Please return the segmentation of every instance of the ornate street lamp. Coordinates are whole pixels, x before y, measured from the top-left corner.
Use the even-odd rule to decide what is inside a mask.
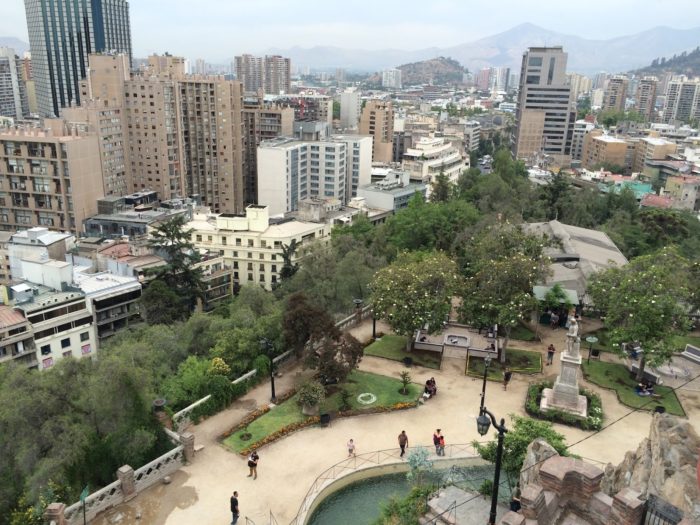
[[[587,363],[590,364],[590,360],[592,352],[593,345],[598,342],[598,338],[595,336],[588,336],[585,341],[589,343],[589,349]]]
[[[361,321],[362,307],[364,301],[360,298],[352,299],[355,306],[356,311],[357,321],[358,325]]]
[[[479,415],[477,419],[477,430],[482,437],[487,434],[492,423],[498,434],[498,438],[496,454],[494,479],[493,481],[491,507],[488,525],[495,525],[496,521],[496,516],[500,478],[501,465],[503,449],[504,434],[508,431],[505,426],[505,420],[502,418],[498,424],[495,417],[486,407],[485,404],[485,391],[487,376],[491,359],[488,355],[484,360],[484,372],[481,399],[481,403]]]
[[[269,359],[269,363],[271,386],[271,402],[276,404],[276,398],[274,376],[274,363],[273,359],[274,355],[274,347],[273,342],[266,338],[262,338],[260,341],[260,346],[264,353]]]

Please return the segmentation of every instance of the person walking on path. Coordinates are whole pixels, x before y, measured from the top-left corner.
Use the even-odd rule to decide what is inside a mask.
[[[403,429],[400,434],[398,436],[398,442],[401,450],[400,457],[403,457],[405,453],[405,450],[408,446],[409,441],[406,433]]]
[[[503,375],[503,384],[504,390],[507,390],[508,383],[509,383],[512,377],[512,371],[507,366],[504,370]]]
[[[248,458],[248,465],[250,472],[247,477],[253,477],[254,480],[257,479],[257,468],[259,457],[256,451],[257,450],[253,450]]]
[[[546,365],[552,365],[553,363],[554,356],[556,351],[554,345],[550,343],[547,349],[547,360]]]
[[[236,525],[239,517],[238,496],[238,492],[234,491],[230,499],[230,508],[232,515],[232,520],[231,525]]]
[[[433,435],[433,442],[435,447],[436,455],[440,456],[440,445],[441,429],[437,429]]]
[[[347,442],[348,457],[352,457],[356,456],[356,447],[353,439],[352,438]]]
[[[445,456],[445,439],[444,435],[440,435],[439,440],[439,456]]]

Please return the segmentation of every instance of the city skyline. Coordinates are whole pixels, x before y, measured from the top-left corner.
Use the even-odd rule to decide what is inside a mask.
[[[389,49],[415,50],[424,48],[457,45],[501,32],[523,23],[531,23],[552,30],[589,39],[608,39],[662,26],[684,29],[696,28],[700,19],[700,4],[691,0],[653,1],[638,10],[630,0],[610,2],[591,0],[584,11],[580,6],[558,3],[549,0],[526,6],[520,3],[508,1],[498,11],[485,6],[462,3],[452,0],[437,0],[426,9],[393,0],[377,4],[362,0],[352,8],[314,0],[304,3],[304,10],[281,0],[263,0],[253,3],[237,1],[207,0],[205,8],[193,12],[190,4],[181,0],[154,0],[147,2],[130,2],[134,56],[144,57],[150,54],[167,52],[189,58],[201,58],[217,62],[225,62],[242,53],[263,53],[274,48],[329,46],[370,50]],[[0,21],[0,35],[28,41],[24,0],[5,0]],[[599,16],[603,9],[606,17]]]

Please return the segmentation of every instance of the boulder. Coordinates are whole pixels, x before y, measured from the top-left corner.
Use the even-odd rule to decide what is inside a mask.
[[[649,437],[643,440],[635,452],[628,452],[622,462],[615,467],[608,463],[601,485],[601,490],[612,496],[624,488],[629,487],[641,493],[643,500],[650,494],[656,495],[682,510],[687,516],[700,517],[700,491],[698,487],[697,470],[700,446],[700,438],[688,421],[668,414],[655,414],[651,425]]]
[[[521,471],[520,476],[520,486],[524,487],[531,483],[537,485],[541,485],[539,474],[541,464],[547,459],[553,456],[558,456],[558,452],[548,443],[543,438],[536,438],[528,447]]]

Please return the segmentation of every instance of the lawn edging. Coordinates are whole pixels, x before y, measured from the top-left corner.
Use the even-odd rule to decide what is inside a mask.
[[[558,409],[554,409],[546,411],[540,410],[540,402],[542,389],[554,387],[552,381],[543,380],[529,384],[525,402],[525,410],[528,415],[534,418],[562,424],[579,428],[586,431],[593,430],[599,430],[603,427],[604,416],[601,399],[599,395],[594,392],[583,387],[579,387],[579,394],[585,396],[588,402],[587,418],[583,418]]]

